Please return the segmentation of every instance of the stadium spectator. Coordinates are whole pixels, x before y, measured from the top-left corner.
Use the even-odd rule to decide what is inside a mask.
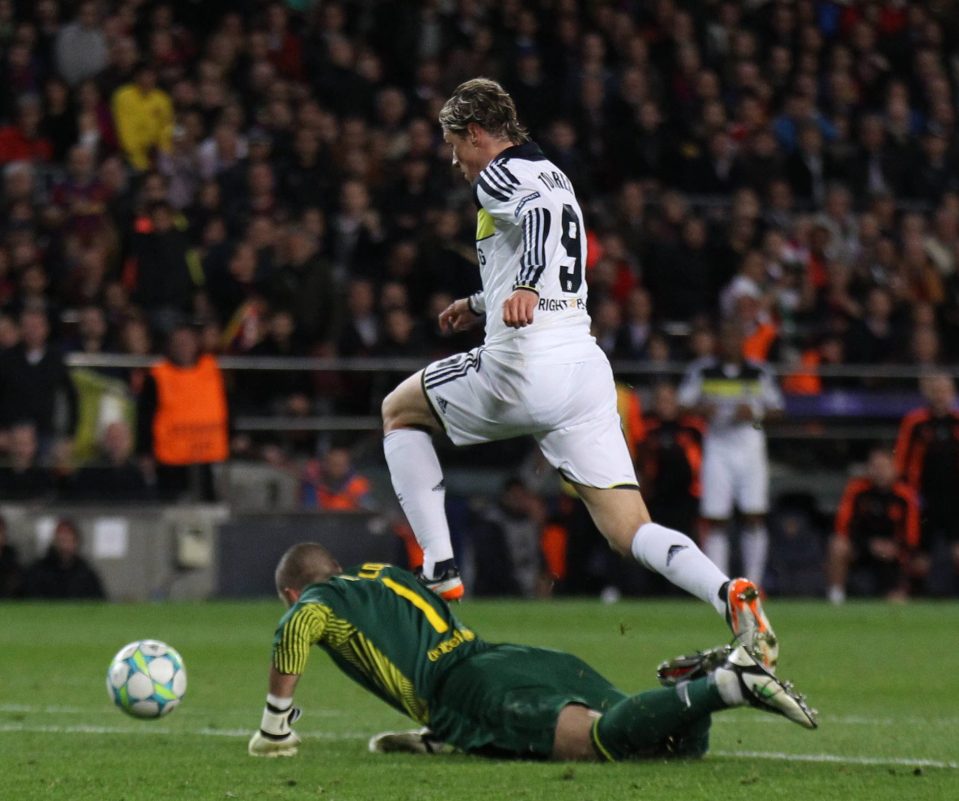
[[[326,511],[352,511],[373,510],[375,504],[369,480],[354,469],[349,450],[341,447],[331,447],[320,462],[312,461],[307,467],[303,487],[303,502],[306,507]]]
[[[258,309],[264,295],[262,281],[258,278],[257,252],[249,242],[243,241],[234,245],[227,260],[226,269],[216,269],[208,262],[207,266],[208,282],[207,294],[219,321],[223,322],[228,328],[235,326],[240,329],[254,308]]]
[[[144,320],[136,317],[131,317],[123,322],[119,335],[120,352],[127,355],[146,357],[153,353],[152,340],[148,326]],[[124,373],[133,397],[138,398],[142,392],[148,373],[148,368],[140,366],[127,369]]]
[[[75,86],[85,80],[97,76],[108,64],[108,51],[107,40],[98,16],[97,3],[92,0],[88,0],[77,5],[76,17],[70,22],[61,26],[57,34],[55,45],[57,70],[62,78],[71,86]]]
[[[16,318],[11,313],[0,313],[0,352],[7,350],[18,344],[20,335],[19,325]]]
[[[53,475],[42,466],[38,458],[38,444],[35,426],[31,421],[17,423],[10,427],[5,438],[8,452],[7,463],[0,468],[0,497],[9,500],[26,500],[43,498],[52,494],[54,487]]]
[[[169,152],[172,144],[174,115],[171,99],[165,91],[158,87],[156,69],[145,61],[139,65],[133,74],[133,81],[117,89],[111,99],[119,144],[131,166],[141,172],[151,167],[157,152]]]
[[[76,394],[58,346],[50,342],[50,325],[45,311],[27,307],[20,315],[20,343],[0,354],[0,428],[8,428],[12,425],[26,421],[31,421],[36,434],[41,457],[49,451],[57,435],[72,436],[76,419]],[[58,421],[57,403],[62,403],[64,412]]]
[[[418,323],[407,308],[403,307],[387,308],[383,315],[383,328],[374,355],[388,358],[393,357],[398,358],[421,355],[427,351],[427,343],[422,330]],[[394,375],[393,379],[399,378]]]
[[[65,600],[69,599],[100,600],[106,598],[99,576],[80,553],[81,541],[80,530],[73,521],[65,518],[58,521],[53,532],[53,539],[45,555],[27,569],[24,579],[24,593],[26,597],[47,600]]]
[[[886,134],[882,117],[874,112],[865,116],[859,121],[858,142],[857,149],[847,168],[850,186],[855,194],[861,197],[886,192],[896,192],[905,185],[907,166],[901,159],[897,159],[886,143]]]
[[[337,297],[330,265],[320,252],[320,243],[314,235],[304,227],[294,225],[287,229],[285,237],[286,258],[274,272],[267,290],[267,297],[273,307],[291,310],[297,329],[306,347],[322,342],[327,343],[333,340],[337,322]]]
[[[740,540],[742,572],[757,583],[762,581],[768,554],[768,532],[764,521],[769,507],[769,467],[763,422],[781,413],[784,403],[775,379],[766,367],[743,357],[744,336],[741,324],[731,320],[721,329],[718,355],[695,363],[688,370],[679,389],[679,402],[686,411],[704,417],[708,423],[703,446],[701,514],[707,527],[704,550],[712,561],[727,573],[730,563],[729,526],[735,508],[743,518]]]
[[[950,139],[949,131],[938,123],[930,122],[919,139],[920,149],[904,189],[905,195],[933,204],[938,203],[947,192],[956,192],[959,188],[959,181],[956,176],[956,162]]]
[[[617,336],[617,341],[614,350],[622,358],[635,360],[641,358],[645,355],[650,338],[654,332],[652,317],[652,302],[650,294],[647,290],[641,287],[631,289],[627,298],[624,319]]]
[[[145,379],[138,399],[137,420],[137,451],[150,472],[154,472],[158,494],[165,499],[187,496],[198,500],[213,500],[216,494],[211,466],[229,458],[229,413],[224,381],[215,357],[201,352],[198,334],[190,326],[180,325],[169,336],[167,358],[151,368]]]
[[[475,568],[473,591],[478,595],[517,595],[530,598],[547,596],[550,591],[541,544],[546,516],[543,501],[518,478],[510,478],[505,482],[496,502],[479,509],[476,514],[476,523],[472,529],[470,540]]]
[[[22,94],[17,100],[16,123],[0,127],[0,166],[16,161],[41,163],[50,161],[54,154],[52,142],[43,135],[41,128],[42,114],[40,98],[34,94]]]
[[[785,171],[793,193],[798,200],[810,207],[821,204],[825,198],[827,183],[837,176],[838,168],[824,148],[823,134],[819,125],[813,122],[807,122],[800,126],[796,149],[786,160]]]
[[[66,342],[66,351],[71,352],[79,352],[93,355],[116,351],[116,349],[110,337],[110,330],[104,310],[100,305],[89,304],[80,308],[77,313],[77,322],[75,336]]]
[[[376,295],[373,282],[365,278],[354,278],[347,289],[345,322],[340,331],[340,337],[337,348],[342,356],[369,356],[375,349],[380,336],[380,320],[376,312]]]
[[[756,250],[751,250],[744,255],[740,264],[738,272],[720,294],[719,305],[721,315],[725,318],[735,317],[740,299],[744,297],[758,302],[761,307],[767,305],[768,277],[766,271],[766,264],[762,254]]]
[[[361,180],[351,179],[343,183],[340,194],[339,211],[332,219],[330,252],[334,269],[334,277],[338,280],[353,274],[375,278],[379,277],[379,262],[384,233],[378,211],[372,206],[368,188]]]
[[[854,363],[876,364],[894,359],[900,339],[893,323],[893,302],[889,292],[880,287],[875,287],[868,292],[862,318],[851,326],[845,345],[847,358]]]
[[[339,330],[336,346],[338,354],[344,357],[372,356],[378,349],[381,337],[382,323],[376,309],[375,285],[371,280],[364,278],[353,278],[348,284],[342,325]],[[343,396],[344,410],[362,413],[369,411],[370,405],[371,389],[374,383],[373,376],[363,372],[345,374],[344,379],[347,390]]]
[[[105,426],[98,443],[98,453],[92,461],[83,465],[71,476],[71,480],[61,488],[60,497],[65,499],[104,502],[129,502],[150,499],[152,492],[140,467],[133,458],[134,442],[131,426],[125,421],[117,421]]]
[[[685,324],[709,313],[711,309],[710,296],[710,268],[708,254],[708,233],[705,220],[691,214],[682,222],[679,241],[657,249],[650,255],[649,268],[644,280],[656,299],[654,306],[659,319],[666,322]]]
[[[835,521],[835,531],[829,545],[828,564],[828,598],[837,605],[845,600],[848,588],[857,595],[881,595],[890,600],[906,600],[929,572],[929,557],[921,548],[919,500],[914,490],[898,478],[893,456],[886,448],[876,448],[870,452],[864,476],[852,478],[846,486]]]
[[[146,310],[154,327],[165,332],[182,320],[192,305],[193,297],[200,279],[186,234],[177,227],[177,221],[172,206],[164,200],[157,200],[149,207],[148,217],[142,218],[140,229],[133,237],[131,258],[126,267],[126,281],[133,301]]]
[[[53,148],[53,162],[60,163],[64,162],[70,149],[77,141],[79,136],[78,116],[72,106],[69,88],[65,82],[59,78],[51,77],[46,80],[44,87],[44,102],[45,110],[41,128],[44,134],[50,141]]]
[[[622,324],[622,311],[620,305],[611,297],[603,297],[595,304],[591,315],[591,327],[590,332],[598,345],[610,359],[619,355],[616,351],[616,347],[619,340],[619,335]]]
[[[100,87],[95,80],[86,80],[79,85],[74,92],[76,101],[76,116],[78,132],[78,144],[91,148],[101,155],[112,154],[118,146],[115,123],[109,104],[104,98]]]
[[[263,371],[251,370],[239,372],[234,378],[237,387],[238,401],[244,410],[253,414],[292,414],[294,409],[309,411],[311,390],[310,376],[302,371]],[[299,333],[291,311],[278,307],[265,322],[266,334],[249,352],[250,356],[267,357],[291,357],[302,353]]]
[[[68,238],[66,245],[71,250],[78,248],[82,245],[89,246],[99,237],[105,236],[112,225],[107,213],[107,204],[111,192],[96,175],[96,154],[93,148],[83,145],[70,146],[67,164],[67,176],[54,186],[51,198],[52,204],[60,216],[59,226],[62,235]]]
[[[21,593],[23,580],[23,570],[20,563],[18,549],[8,541],[8,528],[6,519],[0,516],[0,599],[6,599],[18,597]]]

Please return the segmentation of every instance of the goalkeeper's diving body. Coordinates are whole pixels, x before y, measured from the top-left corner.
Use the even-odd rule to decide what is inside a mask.
[[[349,677],[424,728],[415,732],[387,733],[371,739],[371,751],[433,752],[440,743],[443,749],[503,758],[610,761],[646,757],[697,757],[706,754],[711,714],[731,707],[750,706],[782,715],[807,728],[816,728],[815,715],[802,698],[754,659],[745,647],[725,646],[661,664],[658,677],[665,686],[630,697],[577,657],[554,650],[486,642],[454,616],[446,602],[407,571],[390,565],[369,563],[344,571],[325,547],[303,542],[284,553],[276,569],[277,591],[288,608],[276,630],[266,706],[259,729],[251,738],[248,749],[253,756],[294,756],[301,740],[291,726],[299,716],[292,699],[313,645],[319,645]]]

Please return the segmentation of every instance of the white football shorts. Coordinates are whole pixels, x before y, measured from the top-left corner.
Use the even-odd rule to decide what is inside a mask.
[[[769,504],[769,473],[765,437],[761,431],[743,431],[748,436],[712,437],[706,435],[701,472],[701,483],[702,491],[700,509],[702,516],[709,519],[724,520],[730,519],[735,507],[743,514],[766,514]]]
[[[602,358],[565,364],[544,364],[513,353],[497,354],[481,347],[430,364],[421,374],[422,386],[433,412],[455,445],[470,445],[528,435],[535,437],[545,458],[570,481],[597,488],[638,487],[638,483],[617,412],[615,384],[609,362]]]

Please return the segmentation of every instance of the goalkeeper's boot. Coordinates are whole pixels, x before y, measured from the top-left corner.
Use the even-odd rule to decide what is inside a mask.
[[[727,586],[726,619],[735,637],[735,645],[743,645],[766,669],[775,670],[778,660],[779,651],[778,640],[763,610],[759,590],[755,583],[745,578],[730,579]]]
[[[442,571],[437,577],[431,579],[422,574],[419,575],[419,579],[425,586],[448,602],[458,601],[462,599],[465,593],[465,589],[459,571],[454,565]]]
[[[727,644],[700,651],[690,655],[682,655],[670,660],[663,661],[657,668],[657,678],[662,686],[674,686],[680,682],[701,678],[713,672],[725,662],[733,650],[733,646]]]
[[[432,737],[432,733],[428,728],[424,728],[401,731],[393,731],[383,732],[373,736],[369,741],[368,748],[371,753],[402,753],[424,755],[432,755],[451,752],[453,748]]]
[[[759,709],[781,715],[802,726],[811,729],[817,728],[816,712],[809,707],[804,697],[793,689],[792,685],[779,679],[755,659],[745,646],[738,646],[729,656],[725,663],[713,672],[714,680],[724,699],[732,706],[749,705]]]

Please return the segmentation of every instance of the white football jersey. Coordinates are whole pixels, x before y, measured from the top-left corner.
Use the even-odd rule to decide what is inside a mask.
[[[474,182],[474,197],[478,206],[476,244],[483,291],[470,299],[475,311],[486,311],[486,348],[508,351],[558,363],[580,361],[602,354],[589,332],[590,320],[586,310],[586,236],[582,214],[569,178],[543,155],[539,147],[532,142],[508,148],[491,161]],[[532,324],[518,330],[506,326],[502,319],[502,304],[517,288],[535,289],[539,297]]]
[[[716,413],[709,423],[707,438],[715,439],[720,437],[740,441],[764,441],[764,434],[761,427],[751,422],[735,420],[736,408],[742,404],[750,405],[757,419],[761,420],[767,412],[783,411],[784,400],[773,373],[764,365],[746,359],[740,364],[728,364],[713,356],[696,360],[688,369],[678,390],[679,403],[686,407],[693,407],[702,402],[707,402],[716,407]]]

